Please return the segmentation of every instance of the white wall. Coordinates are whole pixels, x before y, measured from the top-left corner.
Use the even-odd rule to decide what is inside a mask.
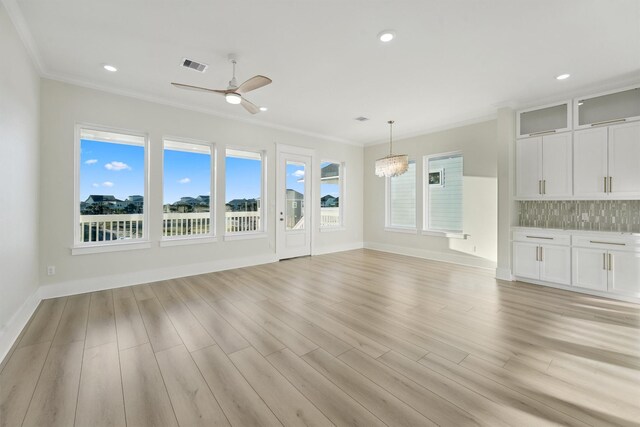
[[[7,14],[4,6],[0,3],[0,98],[0,199],[2,206],[0,215],[0,361],[31,313],[37,301],[35,295],[38,285],[38,236],[39,164],[38,141],[39,115],[39,79],[25,48]]]
[[[417,172],[417,232],[413,234],[385,231],[385,179],[374,176],[374,164],[376,159],[388,154],[388,145],[384,144],[366,147],[364,155],[364,176],[366,195],[364,206],[364,231],[365,247],[384,250],[433,259],[491,268],[495,268],[497,257],[497,162],[498,146],[496,133],[497,121],[492,120],[435,133],[394,141],[394,151],[399,154],[408,154],[411,160],[416,160]],[[423,156],[448,152],[461,151],[464,157],[464,183],[463,198],[464,232],[470,235],[467,240],[437,236],[423,235],[420,231],[423,225]]]
[[[101,287],[122,285],[198,273],[246,263],[273,261],[275,254],[275,144],[279,143],[316,149],[317,165],[324,159],[344,161],[346,165],[345,231],[314,233],[313,245],[315,253],[357,247],[362,244],[363,236],[362,222],[362,148],[236,121],[49,80],[42,80],[41,163],[40,279],[44,296],[65,292],[74,293]],[[218,145],[218,206],[224,211],[224,145],[262,149],[267,151],[268,239],[225,241],[219,235],[216,243],[182,246],[160,247],[162,208],[162,172],[160,167],[162,155],[162,138],[167,135],[211,141]],[[149,200],[144,202],[150,209],[150,237],[153,245],[150,249],[96,254],[71,255],[70,249],[73,245],[74,183],[74,127],[76,123],[86,123],[145,132],[150,136],[150,177]],[[56,265],[56,276],[46,276],[46,265]],[[314,198],[314,204],[319,214],[319,201]],[[318,183],[314,187],[317,196],[319,187]]]

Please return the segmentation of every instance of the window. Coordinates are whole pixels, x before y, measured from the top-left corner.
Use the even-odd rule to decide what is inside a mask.
[[[212,197],[213,180],[213,149],[212,144],[179,140],[164,140],[163,169],[163,238],[169,239],[176,238],[214,236],[215,229],[213,218],[215,196]]]
[[[410,161],[408,169],[404,174],[395,177],[387,178],[387,227],[412,229],[416,229],[416,166],[415,161]]]
[[[225,195],[226,199],[225,226],[225,232],[229,234],[238,233],[256,233],[264,230],[263,196],[264,178],[263,153],[256,152],[227,149],[225,165],[226,173],[226,182]]]
[[[321,228],[342,227],[343,197],[343,164],[334,162],[321,162],[320,204],[321,208],[320,224]]]
[[[146,196],[147,192],[146,171],[146,137],[141,135],[118,133],[100,129],[78,127],[77,147],[79,155],[77,156],[78,180],[76,196],[77,210],[76,243],[81,245],[102,244],[147,239],[147,221]]]
[[[429,156],[425,156],[424,160],[425,182],[425,208],[424,229],[430,231],[454,232],[463,233],[463,157],[461,153],[446,153]]]

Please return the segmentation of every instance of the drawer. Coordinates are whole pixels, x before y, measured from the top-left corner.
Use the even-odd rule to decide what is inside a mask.
[[[640,252],[640,237],[636,236],[626,236],[620,235],[616,236],[606,235],[602,236],[590,235],[573,235],[573,246],[579,247],[599,249],[610,250],[631,251]]]
[[[513,241],[528,242],[533,243],[557,245],[571,245],[571,238],[570,234],[552,233],[543,231],[533,230],[531,231],[513,231]]]

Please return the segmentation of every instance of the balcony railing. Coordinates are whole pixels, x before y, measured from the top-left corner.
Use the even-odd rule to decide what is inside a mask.
[[[143,214],[111,214],[107,215],[80,215],[80,242],[96,242],[118,240],[139,239],[143,237]],[[207,211],[198,213],[163,213],[163,237],[176,237],[206,235],[210,233],[210,215]],[[244,232],[254,232],[260,230],[260,212],[254,211],[250,212],[225,212],[225,231],[229,233]],[[339,208],[321,208],[321,227],[339,226]]]

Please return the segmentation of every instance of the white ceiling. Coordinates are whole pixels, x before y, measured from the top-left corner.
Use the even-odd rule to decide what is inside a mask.
[[[387,137],[387,119],[396,119],[396,136],[419,134],[455,123],[491,116],[500,105],[520,106],[540,100],[559,98],[590,86],[640,78],[640,0],[208,0],[3,0],[15,21],[26,39],[31,38],[43,75],[181,105],[188,105],[220,114],[358,143],[381,141]],[[238,55],[238,81],[260,74],[273,78],[273,84],[249,94],[248,99],[270,110],[252,117],[238,106],[227,105],[223,97],[171,88],[170,81],[225,89],[232,70],[225,57],[232,51]],[[211,65],[204,75],[178,66],[183,56]],[[375,38],[379,31],[389,28],[396,30],[397,39],[385,46]],[[117,74],[102,70],[104,62],[118,66]],[[571,79],[557,82],[555,75],[571,72]],[[372,120],[362,123],[353,120],[360,115]]]

